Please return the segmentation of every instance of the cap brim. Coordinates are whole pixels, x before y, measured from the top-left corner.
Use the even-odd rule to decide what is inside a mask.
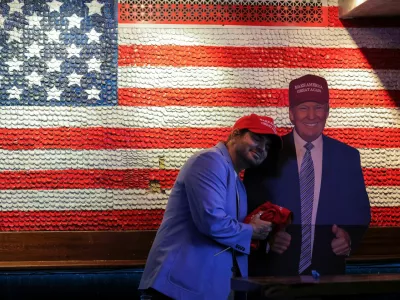
[[[292,100],[292,103],[291,101],[290,106],[294,107],[306,102],[314,102],[320,104],[325,104],[329,103],[329,100],[323,99],[322,99],[319,97],[314,97],[310,96],[310,97],[304,99],[300,99]]]

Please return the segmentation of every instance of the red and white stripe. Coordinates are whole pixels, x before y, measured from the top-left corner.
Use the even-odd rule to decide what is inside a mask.
[[[86,189],[84,193],[79,189],[47,190],[13,190],[1,192],[1,199],[3,204],[2,211],[34,211],[75,210],[111,210],[164,209],[168,199],[169,190],[163,190],[163,193],[151,193],[146,189],[115,189],[111,190],[98,188],[100,189]],[[393,207],[400,206],[400,190],[395,188],[378,186],[380,187],[368,187],[368,193],[372,195],[371,204],[378,207],[387,206]],[[384,199],[381,194],[389,194]],[[391,199],[387,204],[386,199]],[[57,199],[65,199],[61,202]]]
[[[275,123],[279,127],[291,126],[288,114],[288,107],[280,105],[258,106],[179,106],[129,106],[107,107],[76,107],[72,108],[58,107],[21,107],[17,108],[5,107],[0,112],[0,129],[7,129],[60,128],[64,127],[75,128],[91,128],[95,127],[110,128],[175,128],[188,127],[192,128],[229,127],[241,116],[245,114],[254,113],[269,115],[275,119]],[[363,107],[357,107],[335,107],[330,110],[330,116],[327,123],[327,128],[363,128],[367,127],[390,128],[400,128],[400,109],[396,107]]]
[[[191,148],[175,148],[171,149],[140,149],[94,150],[33,150],[0,150],[0,158],[3,162],[1,166],[0,170],[5,171],[19,171],[23,170],[27,171],[46,170],[62,170],[81,169],[88,170],[92,169],[103,170],[154,169],[180,169],[190,156],[201,149]],[[365,168],[400,168],[400,148],[366,148],[364,149],[359,149],[361,155],[362,165]]]
[[[300,27],[294,28],[259,27],[209,26],[165,26],[125,24],[120,24],[118,29],[119,49],[141,47],[146,50],[152,47],[156,52],[164,50],[155,47],[160,46],[166,46],[178,49],[183,46],[192,48],[196,51],[204,51],[201,47],[223,47],[232,52],[231,47],[246,47],[248,53],[253,48],[262,47],[266,51],[270,48],[286,48],[286,51],[292,51],[291,48],[321,49],[335,49],[342,52],[350,50],[361,52],[360,48],[370,51],[374,49],[381,49],[385,51],[396,50],[400,45],[400,34],[397,28],[333,28],[329,27],[309,28]],[[121,60],[124,61],[129,58],[128,51]]]

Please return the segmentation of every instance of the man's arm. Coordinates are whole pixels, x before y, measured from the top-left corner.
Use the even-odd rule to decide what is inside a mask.
[[[369,199],[366,189],[364,178],[362,171],[360,156],[358,150],[356,156],[352,162],[351,178],[353,187],[349,200],[352,201],[351,207],[354,212],[354,221],[350,224],[338,224],[339,228],[342,228],[348,235],[350,239],[350,246],[351,250],[350,254],[358,247],[370,223],[371,219],[371,211]]]
[[[242,223],[226,213],[225,208],[227,197],[227,181],[228,171],[221,157],[217,153],[210,152],[203,154],[197,158],[184,180],[186,190],[191,213],[195,224],[199,231],[224,245],[231,247],[237,251],[249,254],[250,250],[250,244],[253,233],[253,225]]]

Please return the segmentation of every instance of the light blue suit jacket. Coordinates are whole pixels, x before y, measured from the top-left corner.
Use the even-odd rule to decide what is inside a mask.
[[[244,186],[236,175],[230,156],[226,147],[222,142],[214,147],[200,152],[192,156],[181,169],[170,195],[162,223],[157,233],[148,257],[139,288],[144,289],[151,287],[165,294],[174,299],[199,299],[218,300],[227,299],[230,289],[233,262],[231,249],[224,251],[228,246],[236,250],[236,259],[242,276],[247,277],[248,258],[252,233],[252,225],[241,223],[247,214],[247,199]],[[236,219],[237,208],[236,185],[237,184],[239,195],[239,220]]]

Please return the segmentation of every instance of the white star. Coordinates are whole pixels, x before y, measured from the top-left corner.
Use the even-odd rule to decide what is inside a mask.
[[[47,65],[49,69],[48,68],[48,72],[56,71],[61,72],[60,68],[60,64],[61,65],[63,61],[59,60],[55,59],[57,58],[52,58],[51,60],[46,62]]]
[[[26,18],[27,18],[29,23],[28,26],[30,28],[34,28],[36,26],[40,28],[41,27],[40,22],[43,18],[38,16],[39,15],[35,14],[31,16],[27,16]]]
[[[19,60],[18,60],[14,57],[13,59],[5,62],[9,67],[9,71],[16,70],[16,71],[20,71],[20,67],[23,63],[23,61]]]
[[[102,15],[101,10],[101,9],[104,4],[98,3],[97,1],[93,1],[89,3],[85,3],[87,6],[89,10],[88,14],[89,16],[93,14],[99,14],[100,16]]]
[[[59,35],[60,35],[60,31],[58,31],[54,29],[53,29],[50,31],[45,32],[45,33],[47,36],[50,42],[51,41],[60,42]]]
[[[100,73],[101,72],[100,67],[101,65],[101,61],[100,61],[93,57],[94,58],[91,58],[88,62],[88,72],[93,71],[91,70],[96,71]]]
[[[67,85],[71,85],[75,84],[80,85],[80,81],[83,76],[83,75],[76,74],[74,70],[74,73],[71,74],[67,76],[69,80],[69,84]]]
[[[62,91],[57,89],[54,85],[47,93],[48,95],[47,99],[51,99],[60,100],[60,98]]]
[[[23,90],[19,89],[15,86],[12,88],[7,90],[9,94],[10,99],[11,98],[15,98],[20,99],[20,95],[22,94]]]
[[[11,31],[9,31],[9,42],[14,41],[21,43],[22,43],[21,37],[22,37],[23,32],[18,30],[19,29],[15,28]]]
[[[10,8],[9,12],[10,16],[13,12],[21,12],[19,13],[23,14],[22,7],[23,5],[24,7],[24,3],[19,3],[18,0],[14,2],[12,2],[8,4]]]
[[[76,56],[79,57],[79,54],[82,49],[83,48],[79,48],[74,44],[72,44],[68,49],[67,47],[68,54],[69,52],[68,57]]]
[[[29,53],[26,53],[26,57],[27,56],[30,58],[35,56],[39,58],[40,58],[40,52],[44,47],[45,46],[38,45],[37,42],[34,42],[34,43],[27,48],[27,49]]]
[[[86,91],[88,94],[88,99],[94,99],[92,98],[100,100],[100,96],[101,90],[100,90],[93,88],[89,90],[86,90]]]
[[[88,36],[89,41],[88,41],[89,43],[93,41],[94,42],[99,42],[99,38],[101,35],[101,33],[98,33],[93,27],[90,32],[85,34]]]
[[[41,80],[43,76],[40,75],[35,71],[33,72],[28,76],[26,76],[26,77],[29,82],[29,86],[33,86],[31,85],[35,84],[40,86],[41,84]]]
[[[83,19],[84,18],[79,17],[75,14],[70,17],[67,17],[65,18],[69,20],[68,27],[68,29],[75,27],[80,28],[80,24]]]
[[[57,1],[53,1],[49,3],[48,4],[49,8],[49,12],[56,11],[60,13],[60,7],[64,4],[61,2]]]

